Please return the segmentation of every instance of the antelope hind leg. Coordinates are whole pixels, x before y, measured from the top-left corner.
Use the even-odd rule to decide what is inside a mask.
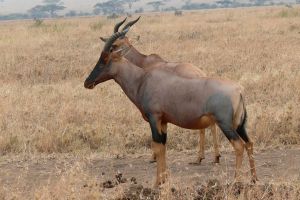
[[[242,163],[243,159],[244,147],[245,149],[243,141],[240,139],[236,139],[238,140],[232,140],[230,141],[235,151],[236,155],[236,166],[235,177],[236,181],[240,181],[241,179],[242,172],[241,171]]]
[[[252,178],[251,181],[254,183],[259,180],[258,179],[257,177],[255,165],[253,151],[253,144],[250,140],[250,142],[246,143],[246,145],[245,145],[249,160],[251,174]]]
[[[258,180],[256,172],[254,157],[253,152],[253,143],[248,136],[245,126],[245,123],[237,128],[237,132],[242,139],[243,139],[245,143],[245,147],[248,155],[250,168],[252,179],[250,180],[254,183]]]
[[[236,162],[235,177],[236,181],[239,181],[241,177],[241,168],[243,159],[244,145],[243,141],[241,139],[236,131],[226,127],[231,127],[223,124],[219,124],[219,126],[227,138],[231,143],[235,151],[236,155]]]
[[[215,124],[211,126],[211,131],[213,138],[214,149],[215,157],[214,163],[220,163],[220,158],[221,156],[219,152],[219,143],[217,135],[216,124]]]

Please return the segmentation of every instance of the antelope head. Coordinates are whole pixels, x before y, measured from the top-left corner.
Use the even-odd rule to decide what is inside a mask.
[[[120,32],[116,32],[109,38],[106,41],[100,57],[96,65],[90,74],[87,78],[84,83],[84,87],[88,89],[92,89],[98,84],[104,82],[113,78],[113,77],[117,72],[117,68],[115,64],[119,62],[122,58],[123,53],[124,49],[116,49],[112,48],[112,47],[114,43],[118,38],[125,37],[126,33],[129,31],[129,27],[128,27]]]
[[[123,49],[125,53],[130,49],[132,45],[131,44],[127,36],[124,35],[123,37],[119,37],[114,43],[113,42],[112,49],[115,50]],[[123,32],[125,30],[132,27],[135,23],[139,21],[140,17],[136,18],[138,19],[128,22],[122,29]],[[124,20],[116,24],[114,28],[114,33],[116,33],[118,32],[120,27],[124,24],[127,18],[124,19]],[[103,42],[107,42],[108,38],[100,37],[100,38]]]

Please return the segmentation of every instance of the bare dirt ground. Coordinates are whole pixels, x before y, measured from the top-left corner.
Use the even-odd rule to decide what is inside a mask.
[[[137,188],[141,187],[150,188],[153,186],[156,171],[156,163],[149,163],[150,153],[145,154],[109,157],[104,155],[94,154],[90,154],[89,156],[64,154],[41,155],[27,156],[5,156],[0,158],[0,183],[2,189],[11,194],[17,194],[23,198],[25,197],[29,199],[36,197],[36,193],[42,189],[52,186],[66,187],[66,184],[75,184],[77,188],[87,188],[97,187],[97,190],[101,191],[102,198],[106,199],[115,197],[116,191],[120,191],[120,184],[123,192],[132,185],[138,185]],[[213,153],[206,153],[206,159],[199,165],[192,165],[188,163],[195,161],[196,151],[190,152],[168,152],[168,162],[170,177],[170,185],[175,185],[181,187],[200,184],[212,180],[218,180],[222,185],[227,184],[233,181],[235,158],[233,152],[222,152],[221,163],[217,165],[212,163],[213,159]],[[259,180],[258,184],[262,185],[268,183],[300,183],[300,147],[294,147],[289,149],[279,149],[265,150],[257,152],[255,156]],[[248,183],[249,172],[246,154],[244,154],[244,181]],[[64,181],[71,177],[78,177],[78,181]]]

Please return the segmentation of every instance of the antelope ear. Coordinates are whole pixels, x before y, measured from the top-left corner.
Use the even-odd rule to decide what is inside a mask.
[[[121,48],[116,50],[112,52],[112,56],[113,58],[117,58],[118,56],[118,58],[122,57],[126,55],[130,49],[130,47],[126,47],[128,48]]]
[[[122,50],[120,49],[115,51],[114,51],[110,53],[110,57],[111,59],[117,61],[115,60],[120,60],[122,57]]]
[[[118,49],[112,52],[113,55],[122,56],[124,51],[125,50],[121,48],[119,49]]]
[[[108,38],[100,37],[100,40],[104,42],[105,42],[109,39]]]

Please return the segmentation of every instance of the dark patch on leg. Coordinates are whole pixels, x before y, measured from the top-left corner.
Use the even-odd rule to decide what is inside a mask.
[[[160,143],[165,145],[166,143],[167,138],[167,134],[165,133],[160,134],[158,131],[152,131],[152,138],[154,142]]]
[[[162,132],[162,134],[159,134],[158,131],[154,132],[154,135],[152,131],[152,137],[153,141],[157,142],[158,143],[164,144],[165,146],[167,139],[167,134]]]
[[[167,140],[167,134],[163,132],[162,133],[161,137],[160,140],[161,138],[161,143],[165,145]]]
[[[233,140],[237,140],[240,139],[238,133],[234,130],[233,130],[228,127],[232,127],[231,126],[220,124],[219,125],[219,126],[222,131],[226,137],[229,141]]]
[[[246,129],[247,113],[245,109],[244,111],[244,116],[243,120],[236,130],[239,135],[243,140],[244,142],[248,143],[250,141],[248,136],[247,133]]]
[[[245,126],[241,126],[243,127],[238,127],[237,130],[236,130],[239,135],[243,140],[246,144],[247,143],[249,142],[249,138],[246,131]]]
[[[160,134],[157,128],[156,120],[155,119],[151,114],[148,114],[146,115],[149,121],[152,133],[152,137],[153,141],[161,144],[165,145],[167,140],[167,134],[163,132]]]

